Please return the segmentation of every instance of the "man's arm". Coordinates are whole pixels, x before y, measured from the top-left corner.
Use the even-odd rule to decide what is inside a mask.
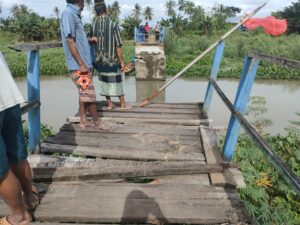
[[[125,67],[123,56],[122,47],[117,47],[117,54],[119,61],[119,62],[121,66],[121,71],[123,71]]]
[[[84,63],[82,59],[76,46],[75,42],[73,38],[67,38],[67,43],[69,48],[72,55],[79,65],[80,67],[80,72],[84,72],[88,71],[88,69],[86,65]]]

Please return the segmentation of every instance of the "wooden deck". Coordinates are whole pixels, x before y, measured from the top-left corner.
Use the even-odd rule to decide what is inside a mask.
[[[212,129],[208,127],[210,121],[202,112],[202,104],[152,104],[145,108],[135,108],[129,111],[123,111],[117,110],[107,111],[103,103],[99,103],[97,109],[102,120],[114,125],[114,130],[110,131],[95,130],[94,128],[80,129],[78,125],[79,118],[75,116],[68,119],[69,123],[62,126],[58,134],[47,139],[42,145],[43,156],[35,156],[30,159],[34,174],[34,179],[41,193],[41,203],[34,213],[35,224],[52,225],[61,223],[100,224],[210,224],[251,224],[236,189],[243,186],[243,180],[240,173],[232,164],[223,162],[217,149],[216,135]],[[8,213],[7,209],[0,201],[0,217]]]

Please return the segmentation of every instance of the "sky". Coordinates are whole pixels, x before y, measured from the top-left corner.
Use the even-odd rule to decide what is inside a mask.
[[[1,16],[5,17],[10,15],[10,9],[13,4],[24,4],[37,13],[42,16],[49,17],[54,17],[53,9],[57,6],[62,12],[64,9],[67,1],[61,0],[53,0],[49,1],[43,0],[0,0],[2,7],[2,12]],[[144,8],[149,5],[153,10],[154,14],[152,22],[154,24],[163,17],[166,18],[165,8],[164,7],[166,0],[151,0],[153,1],[145,0],[118,0],[121,7],[121,11],[120,20],[132,13],[133,7],[135,3],[138,3]],[[243,11],[240,13],[244,14],[251,11],[259,5],[263,4],[266,0],[203,0],[190,0],[196,4],[202,6],[207,12],[216,4],[222,4],[226,6],[232,6],[239,7]],[[292,2],[296,2],[298,0],[269,0],[267,5],[255,16],[258,17],[262,17],[270,15],[273,11],[283,10],[287,6],[291,5]],[[91,17],[89,12],[86,7],[82,14],[84,22],[89,22]],[[112,4],[113,0],[106,0],[105,2],[108,4]]]

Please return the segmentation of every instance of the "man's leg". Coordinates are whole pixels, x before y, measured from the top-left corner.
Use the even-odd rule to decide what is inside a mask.
[[[79,105],[80,121],[80,125],[84,127],[87,126],[89,126],[89,124],[87,120],[87,115],[86,117],[87,112],[85,102],[84,102],[79,99]]]
[[[0,179],[0,194],[3,199],[7,205],[8,205],[12,212],[12,214],[8,216],[8,222],[14,225],[21,224],[29,224],[32,218],[26,209],[26,207],[23,200],[21,186],[14,174],[9,170],[9,172]]]
[[[94,121],[95,126],[97,126],[99,123],[99,119],[97,111],[97,107],[96,103],[92,102],[87,102],[89,103],[86,103],[87,108],[91,114]]]
[[[123,96],[119,96],[120,104],[121,109],[126,110],[128,110],[132,108],[132,106],[131,105],[126,103],[124,95]]]
[[[37,204],[39,200],[38,201],[37,196],[34,195],[32,191],[32,175],[31,171],[30,166],[27,160],[24,160],[24,161],[18,164],[12,164],[11,163],[10,168],[19,181],[21,185],[22,189],[24,193],[24,200],[27,207],[31,209],[32,208],[36,207]]]
[[[108,107],[110,109],[112,109],[114,106],[110,96],[105,96],[107,101]]]

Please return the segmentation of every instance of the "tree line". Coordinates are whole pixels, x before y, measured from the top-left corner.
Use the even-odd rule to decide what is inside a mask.
[[[228,18],[236,16],[242,9],[232,6],[226,6],[222,4],[217,4],[208,12],[202,7],[189,0],[167,0],[164,5],[165,11],[165,16],[160,21],[163,26],[168,27],[173,34],[179,34],[186,30],[196,30],[201,34],[209,35],[214,31],[226,28]],[[53,8],[54,17],[50,18],[46,18],[33,11],[23,4],[19,5],[15,4],[10,8],[10,16],[6,18],[0,18],[0,30],[7,31],[17,34],[21,41],[39,41],[59,39],[60,35],[59,26],[61,12],[58,7]],[[154,12],[152,8],[148,6],[144,7],[137,3],[133,7],[131,14],[120,20],[120,16],[122,8],[117,0],[115,0],[108,8],[109,15],[113,20],[121,25],[122,33],[129,39],[133,38],[134,27],[139,26],[143,20],[150,21],[154,18]],[[300,28],[299,24],[300,18],[300,0],[294,3],[283,10],[273,13],[274,16],[288,19],[288,33],[300,33]],[[85,0],[87,8],[90,12],[94,17],[93,6],[93,0]],[[84,25],[88,29],[90,24]],[[0,14],[2,8],[0,3]]]

